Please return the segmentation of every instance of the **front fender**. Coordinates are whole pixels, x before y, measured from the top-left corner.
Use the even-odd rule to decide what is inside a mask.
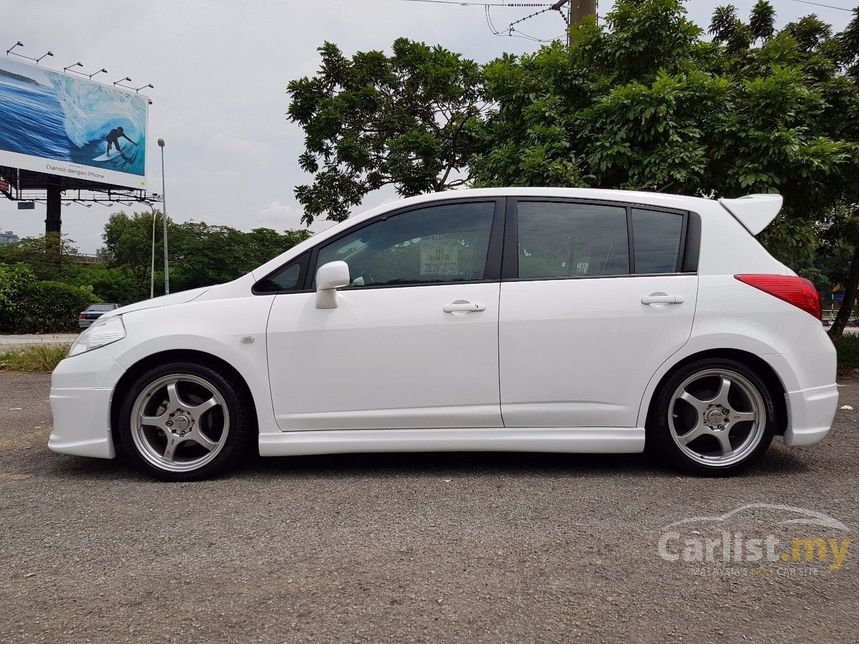
[[[276,431],[268,374],[268,361],[266,349],[266,328],[269,312],[274,296],[249,296],[245,297],[210,300],[198,300],[179,305],[135,311],[124,316],[127,334],[125,339],[106,348],[124,371],[131,369],[135,364],[156,354],[171,351],[196,351],[217,357],[232,366],[246,382],[254,400],[260,432]]]

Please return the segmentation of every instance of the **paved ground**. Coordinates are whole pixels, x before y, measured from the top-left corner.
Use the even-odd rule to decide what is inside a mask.
[[[820,445],[789,451],[776,441],[763,464],[745,477],[726,479],[691,478],[663,471],[643,456],[485,455],[384,455],[254,460],[228,479],[190,484],[163,484],[144,479],[120,463],[54,455],[45,446],[50,427],[47,375],[0,375],[0,641],[737,641],[858,641],[858,393],[856,375],[841,388],[843,406],[831,435]],[[827,514],[847,525],[835,533],[834,547],[850,539],[844,563],[835,571],[817,562],[756,567],[732,561],[717,573],[696,565],[661,560],[656,547],[668,524],[693,516],[722,514],[751,502],[790,505]],[[734,516],[728,530],[761,539],[788,526],[802,536],[818,535],[823,529],[792,524],[776,528],[775,512],[749,509]],[[709,530],[699,526],[684,534],[694,539]]]
[[[0,335],[0,351],[17,347],[47,344],[70,344],[74,341],[78,334],[73,333],[71,334],[30,334]]]

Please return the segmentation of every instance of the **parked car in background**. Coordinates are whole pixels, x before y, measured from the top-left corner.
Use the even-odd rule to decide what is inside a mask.
[[[92,322],[108,312],[119,308],[121,306],[116,303],[96,303],[91,305],[79,314],[78,320],[80,329],[86,329],[92,324]]]
[[[759,459],[776,436],[787,446],[810,445],[826,436],[837,406],[836,352],[823,327],[818,293],[812,284],[769,255],[755,238],[778,214],[783,200],[778,194],[716,200],[654,193],[562,188],[497,188],[456,191],[401,200],[350,218],[318,234],[235,281],[152,299],[109,312],[82,334],[53,373],[51,395],[54,424],[48,447],[58,452],[112,459],[119,449],[144,470],[166,480],[208,477],[236,464],[249,445],[265,456],[404,451],[506,451],[636,453],[648,446],[676,467],[702,474],[736,473]]]

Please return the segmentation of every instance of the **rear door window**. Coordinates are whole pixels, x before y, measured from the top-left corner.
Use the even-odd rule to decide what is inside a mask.
[[[629,274],[629,255],[626,207],[578,203],[535,201],[519,201],[517,206],[518,236],[518,277],[526,279],[580,277]]]

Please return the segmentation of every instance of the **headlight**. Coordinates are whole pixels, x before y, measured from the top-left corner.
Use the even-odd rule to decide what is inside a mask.
[[[69,356],[73,356],[79,354],[104,346],[122,339],[127,335],[121,315],[117,315],[98,319],[91,324],[85,331],[81,333],[72,345],[69,351]]]

